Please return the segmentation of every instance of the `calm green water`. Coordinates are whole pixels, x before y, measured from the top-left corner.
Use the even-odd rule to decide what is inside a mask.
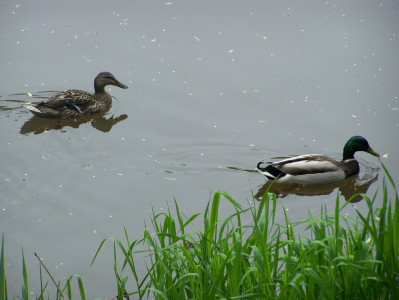
[[[38,290],[38,264],[32,253],[39,252],[56,278],[76,273],[83,277],[88,298],[112,298],[116,293],[112,262],[112,244],[106,247],[92,268],[90,263],[102,239],[110,235],[122,238],[125,226],[131,239],[140,238],[152,209],[159,213],[176,197],[182,211],[188,215],[203,211],[212,192],[223,188],[245,207],[251,200],[251,193],[261,194],[266,179],[254,171],[258,161],[309,153],[325,153],[338,158],[347,139],[353,135],[365,135],[395,178],[399,178],[399,163],[397,157],[399,130],[399,65],[398,39],[399,19],[396,1],[305,1],[67,1],[5,1],[0,2],[0,142],[0,231],[6,234],[6,254],[9,296],[19,295],[22,280],[21,249],[23,245],[30,273],[30,287],[34,295]],[[112,86],[109,91],[115,98],[112,108],[105,114],[66,122],[60,130],[56,121],[36,119],[19,104],[39,100],[64,89],[75,88],[93,91],[93,78],[101,71],[110,71],[122,82],[130,86],[126,91]],[[338,186],[289,190],[279,187],[280,201],[294,221],[307,217],[308,209],[318,213],[323,203],[332,210]],[[359,176],[339,186],[350,195],[354,189],[372,194],[380,187],[383,176],[375,157],[360,152],[361,171]],[[355,214],[350,206],[346,213]],[[364,209],[361,201],[355,206]]]

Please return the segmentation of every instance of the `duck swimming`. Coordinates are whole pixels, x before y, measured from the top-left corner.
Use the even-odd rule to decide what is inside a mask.
[[[342,181],[351,176],[359,173],[359,165],[357,161],[354,157],[354,153],[358,151],[365,151],[379,158],[379,154],[374,151],[369,145],[368,141],[364,137],[358,136],[352,136],[347,142],[344,147],[342,161],[338,161],[322,154],[310,154],[298,156],[282,160],[263,167],[261,166],[265,162],[259,162],[257,166],[258,171],[263,174],[270,180],[275,180],[280,183],[285,184],[310,185],[317,185],[337,183]]]
[[[27,103],[21,104],[31,111],[36,116],[44,118],[51,118],[62,119],[75,118],[80,116],[102,112],[111,106],[112,102],[112,98],[110,94],[104,90],[106,85],[113,85],[124,89],[128,89],[128,86],[119,82],[110,72],[101,72],[94,78],[94,95],[85,91],[75,89],[63,91],[45,100],[39,102]]]

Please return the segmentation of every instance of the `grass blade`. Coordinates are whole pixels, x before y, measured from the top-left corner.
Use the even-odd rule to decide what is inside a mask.
[[[28,274],[27,272],[25,260],[23,248],[22,250],[23,268],[23,277],[22,294],[22,299],[25,300],[29,300],[29,291],[28,278]]]
[[[4,234],[3,232],[2,237],[1,251],[0,266],[0,300],[3,300],[8,299],[6,292],[6,282],[5,271],[4,252]]]

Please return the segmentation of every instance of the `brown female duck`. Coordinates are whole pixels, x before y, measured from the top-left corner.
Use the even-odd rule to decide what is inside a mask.
[[[44,118],[53,118],[62,119],[75,118],[84,115],[98,113],[103,111],[110,107],[112,102],[112,98],[110,94],[104,90],[106,85],[113,85],[125,89],[129,87],[121,83],[109,72],[101,72],[96,77],[94,81],[94,94],[89,93],[82,90],[77,90],[75,89],[63,91],[43,101],[23,104],[23,106],[29,109],[36,116]]]

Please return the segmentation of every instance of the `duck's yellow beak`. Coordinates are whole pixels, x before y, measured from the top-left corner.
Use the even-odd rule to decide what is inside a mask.
[[[370,154],[379,158],[380,158],[380,155],[374,151],[371,147],[369,147],[366,152],[370,153]]]

